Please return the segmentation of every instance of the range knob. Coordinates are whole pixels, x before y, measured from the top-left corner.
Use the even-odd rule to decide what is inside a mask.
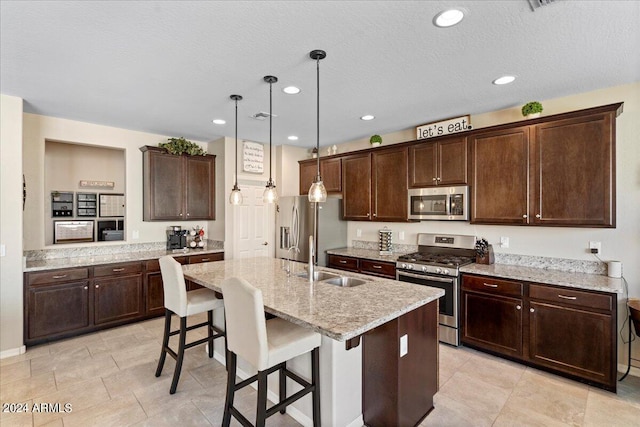
[[[428,272],[428,267],[424,266],[422,266],[422,271],[426,273]]]
[[[413,270],[414,267],[413,264],[407,264],[407,269],[409,270]]]
[[[442,273],[442,269],[438,267],[439,268],[436,268],[435,272],[437,273],[435,274],[440,274]]]
[[[447,275],[449,275],[449,270],[447,269],[443,269],[442,272],[442,274]]]

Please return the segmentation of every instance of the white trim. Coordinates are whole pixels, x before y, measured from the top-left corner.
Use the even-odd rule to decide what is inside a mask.
[[[26,347],[24,344],[23,346],[16,348],[5,350],[0,352],[0,359],[3,359],[23,354],[26,352]]]
[[[632,365],[629,374],[636,377],[640,377],[640,367],[637,367]],[[628,365],[619,363],[617,368],[618,372],[618,374],[623,373],[627,371]]]

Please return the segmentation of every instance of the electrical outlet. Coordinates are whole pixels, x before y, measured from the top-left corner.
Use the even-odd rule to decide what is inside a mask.
[[[358,237],[362,237],[362,231],[361,229],[357,229],[356,232],[356,236]]]
[[[405,239],[405,232],[403,231],[399,231],[398,237],[400,241],[404,241]]]
[[[597,254],[601,253],[601,242],[597,241],[590,241],[589,244],[590,253]]]
[[[509,237],[500,237],[500,246],[503,248],[509,248]]]
[[[408,335],[404,334],[406,335],[401,336],[400,339],[400,357],[401,357],[405,356],[408,352]]]
[[[132,235],[132,239],[139,239],[139,231],[137,230],[133,230]]]

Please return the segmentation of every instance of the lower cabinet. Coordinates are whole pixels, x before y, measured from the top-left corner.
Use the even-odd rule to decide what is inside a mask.
[[[365,259],[329,254],[327,265],[328,267],[342,270],[356,272],[364,274],[393,279],[396,279],[395,262],[376,261]]]
[[[112,278],[98,279],[94,280],[94,321],[95,325],[100,325],[115,322],[120,322],[124,320],[138,318],[144,315],[143,284],[142,274],[136,275]]]
[[[599,292],[533,283],[523,283],[485,276],[463,275],[462,294],[462,344],[484,350],[604,388],[611,391],[616,391],[616,373],[617,337],[616,333],[617,311],[615,295]]]
[[[25,327],[25,338],[36,339],[53,336],[58,336],[65,333],[81,331],[89,327],[89,281],[83,281],[60,284],[43,285],[30,287],[27,292],[27,297]]]

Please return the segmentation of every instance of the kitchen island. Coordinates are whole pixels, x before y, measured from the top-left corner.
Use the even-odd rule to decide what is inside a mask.
[[[292,262],[290,276],[283,268],[288,261],[271,258],[250,258],[183,266],[185,278],[219,292],[221,282],[228,277],[242,277],[262,292],[266,312],[305,327],[311,328],[323,335],[320,352],[321,390],[321,407],[323,424],[333,426],[385,425],[388,416],[397,415],[393,424],[408,425],[404,414],[420,412],[424,417],[432,408],[432,397],[437,389],[437,300],[445,293],[438,289],[323,268],[317,270],[366,279],[365,283],[354,287],[340,287],[321,281],[311,283],[305,278],[297,276],[305,273],[305,264]],[[305,398],[287,412],[305,425],[310,421],[311,408],[310,399]],[[293,370],[309,377],[309,355],[302,355],[290,364]],[[382,406],[374,404],[376,396],[394,402],[398,408],[381,411]],[[414,395],[422,408],[411,407],[407,403]],[[277,399],[276,383],[270,385],[269,395]],[[389,380],[394,376],[401,387],[395,391]],[[430,378],[429,383],[414,383],[416,378]],[[241,363],[240,368],[251,372],[251,367]],[[359,336],[364,336],[363,345],[358,345]],[[419,419],[414,419],[410,425],[416,424]],[[405,385],[413,389],[401,389]],[[415,386],[421,391],[415,393]]]

